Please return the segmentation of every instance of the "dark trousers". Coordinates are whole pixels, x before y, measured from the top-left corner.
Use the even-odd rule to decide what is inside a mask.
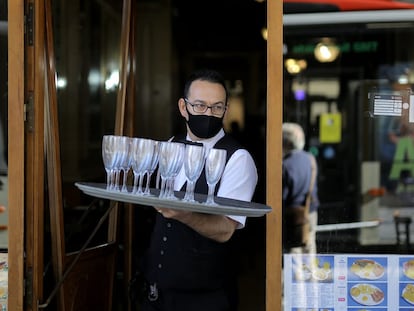
[[[226,291],[222,290],[199,292],[187,292],[167,290],[159,290],[158,297],[156,301],[150,301],[148,297],[144,297],[143,302],[139,311],[235,311],[238,310],[230,305],[232,304]]]

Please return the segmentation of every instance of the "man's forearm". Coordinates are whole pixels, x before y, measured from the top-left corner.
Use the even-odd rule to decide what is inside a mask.
[[[233,220],[223,215],[219,215],[198,213],[193,213],[186,224],[194,230],[200,234],[206,237],[214,240],[218,242],[227,242],[231,237],[236,229],[237,223]]]
[[[208,214],[202,213],[184,211],[180,211],[171,209],[157,207],[156,209],[166,218],[170,218],[175,219],[185,224],[190,227],[195,231],[204,236],[218,242],[225,242],[229,240],[235,231],[237,226],[237,222],[223,215]]]

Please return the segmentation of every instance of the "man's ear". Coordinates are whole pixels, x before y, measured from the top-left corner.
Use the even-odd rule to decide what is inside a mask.
[[[187,119],[188,115],[187,113],[185,100],[182,98],[181,97],[178,101],[178,108],[182,116],[186,119]]]

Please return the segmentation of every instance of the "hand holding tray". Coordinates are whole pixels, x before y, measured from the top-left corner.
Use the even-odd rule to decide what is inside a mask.
[[[86,194],[92,196],[117,201],[143,205],[164,207],[174,209],[178,209],[211,214],[236,215],[251,217],[260,217],[272,211],[269,206],[257,203],[231,199],[220,197],[215,197],[215,201],[218,205],[207,205],[203,203],[206,201],[207,195],[195,193],[195,203],[183,201],[182,199],[185,193],[181,191],[175,191],[174,194],[179,199],[175,200],[158,198],[159,190],[151,188],[150,191],[152,195],[150,196],[137,195],[130,192],[125,192],[106,190],[106,185],[102,183],[98,183],[76,182],[75,185]]]

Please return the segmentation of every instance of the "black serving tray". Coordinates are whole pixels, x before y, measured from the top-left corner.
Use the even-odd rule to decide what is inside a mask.
[[[176,200],[159,198],[159,189],[150,188],[151,196],[142,196],[131,193],[131,188],[126,192],[106,190],[106,184],[100,183],[76,182],[75,185],[86,194],[92,196],[117,201],[137,204],[142,205],[163,207],[181,210],[187,210],[197,212],[213,214],[234,215],[253,217],[261,217],[268,213],[272,210],[269,206],[257,203],[238,200],[220,197],[215,197],[214,199],[217,205],[209,205],[203,203],[206,201],[207,195],[195,193],[195,197],[196,203],[182,201],[185,192],[179,191],[174,192]]]

